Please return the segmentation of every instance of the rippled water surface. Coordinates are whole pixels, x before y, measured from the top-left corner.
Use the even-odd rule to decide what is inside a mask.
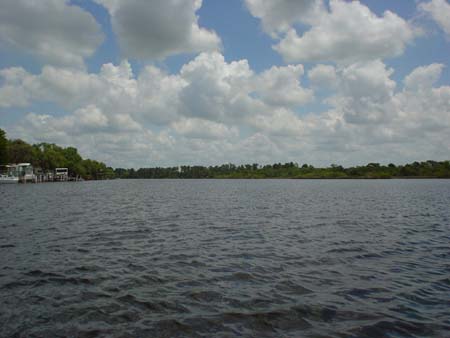
[[[0,337],[450,337],[450,180],[185,180],[117,180],[97,182],[9,185],[0,185]]]

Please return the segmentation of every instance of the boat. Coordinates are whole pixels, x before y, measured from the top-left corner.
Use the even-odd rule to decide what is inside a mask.
[[[2,172],[0,175],[0,184],[6,184],[19,183],[19,179],[17,169],[18,168],[14,165],[6,165],[4,166],[0,166],[4,168],[2,168]]]
[[[17,183],[19,182],[19,178],[17,177],[4,175],[0,175],[0,184],[6,184]]]
[[[19,177],[19,181],[23,183],[30,182],[34,182],[35,178],[33,166],[29,163],[20,163],[15,165],[16,167],[17,176]]]
[[[30,163],[20,163],[18,164],[13,164],[1,166],[5,168],[0,175],[0,183],[18,183],[35,182],[35,176],[33,170],[33,168]]]
[[[55,181],[69,181],[69,173],[68,168],[56,168],[55,171]]]

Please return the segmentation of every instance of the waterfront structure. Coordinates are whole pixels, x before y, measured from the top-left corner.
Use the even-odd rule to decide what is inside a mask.
[[[19,178],[19,182],[20,181],[24,183],[30,182],[34,182],[35,178],[33,167],[30,163],[20,163],[16,165]]]
[[[0,183],[16,183],[23,182],[21,183],[34,182],[35,178],[33,167],[30,163],[21,163],[17,164],[12,164],[4,166],[6,170],[0,177]]]
[[[29,163],[20,163],[18,164],[14,164],[4,165],[0,166],[0,183],[33,183],[56,182],[79,181],[83,180],[81,176],[76,176],[70,177],[68,168],[57,168],[53,171],[46,171],[39,167],[35,168]]]
[[[69,179],[69,175],[68,168],[56,168],[55,171],[55,176],[54,174],[55,181],[68,181]]]
[[[17,174],[16,166],[14,165],[4,165],[6,166],[1,166],[0,171],[0,184],[18,183],[19,182],[19,178]]]

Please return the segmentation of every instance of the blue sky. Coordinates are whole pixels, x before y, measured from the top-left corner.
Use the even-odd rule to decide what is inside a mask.
[[[136,166],[291,161],[318,164],[362,164],[368,161],[391,162],[449,158],[450,104],[450,74],[449,67],[450,43],[450,5],[447,0],[346,1],[342,0],[227,0],[146,1],[140,0],[47,0],[31,5],[25,0],[5,0],[0,6],[0,124],[11,137],[19,137],[31,142],[50,142],[77,146],[84,155],[103,160],[114,166]]]

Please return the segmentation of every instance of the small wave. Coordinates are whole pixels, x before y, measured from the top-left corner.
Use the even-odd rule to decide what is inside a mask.
[[[295,283],[291,281],[284,281],[282,282],[277,284],[276,289],[285,292],[298,295],[302,295],[309,294],[313,293],[313,291],[301,285]]]
[[[32,277],[44,278],[47,277],[55,277],[64,278],[64,276],[63,275],[51,272],[45,272],[41,270],[34,270],[24,273],[25,276]]]
[[[237,272],[235,273],[234,273],[226,279],[233,281],[251,281],[256,279],[254,275],[250,273],[244,272]]]
[[[360,252],[364,251],[364,249],[360,247],[351,248],[345,247],[347,248],[337,248],[328,250],[327,253],[347,253],[347,252],[351,253],[356,252]]]
[[[303,330],[311,327],[311,324],[300,316],[294,311],[274,311],[270,312],[252,312],[254,313],[237,312],[227,313],[222,316],[225,323],[239,323],[239,325],[244,325],[257,332],[265,332],[270,331],[274,332],[277,330]]]
[[[440,332],[444,333],[448,328],[441,326],[430,325],[411,321],[410,322],[395,320],[392,321],[382,320],[373,324],[349,330],[353,337],[372,337],[376,338],[381,337],[386,337],[386,333],[389,333],[391,337],[396,337],[407,338],[419,336],[423,337],[440,336],[435,334],[440,331]],[[443,334],[441,337],[445,337]],[[446,334],[447,336],[448,330]]]
[[[220,301],[223,299],[223,295],[221,293],[213,291],[193,291],[186,294],[185,295],[190,298],[198,302],[207,302],[207,303]]]
[[[177,303],[173,303],[166,301],[156,301],[158,300],[151,301],[139,299],[131,294],[128,294],[117,298],[118,302],[125,303],[134,307],[144,310],[157,313],[188,313],[190,312],[187,308],[182,305]]]

